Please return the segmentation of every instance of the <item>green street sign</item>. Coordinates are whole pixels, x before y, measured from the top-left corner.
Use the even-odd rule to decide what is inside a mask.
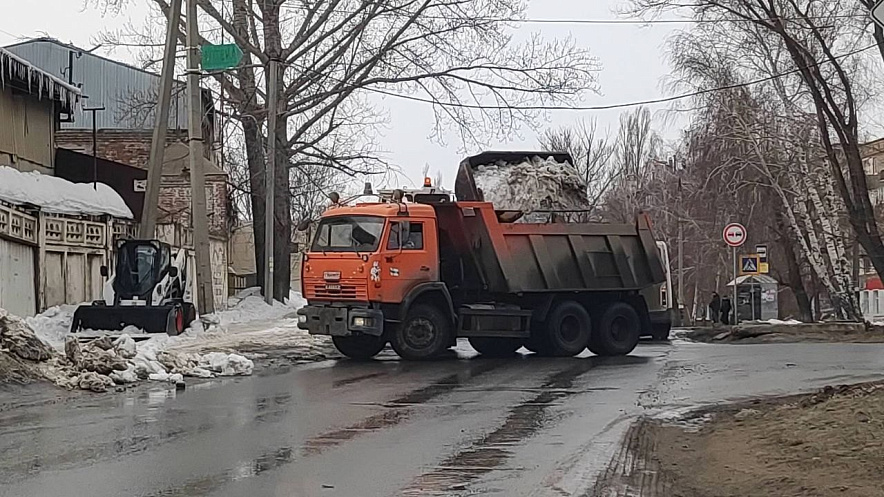
[[[221,45],[203,45],[201,48],[202,59],[201,66],[204,71],[213,71],[230,69],[236,67],[241,61],[243,57],[243,52],[236,44],[223,44]]]

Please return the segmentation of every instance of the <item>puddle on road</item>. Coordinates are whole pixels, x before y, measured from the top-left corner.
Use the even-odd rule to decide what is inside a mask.
[[[588,390],[573,390],[574,380],[597,366],[606,365],[633,364],[637,362],[643,362],[642,358],[631,357],[615,358],[593,358],[584,359],[567,370],[552,375],[540,388],[540,393],[528,400],[510,409],[508,416],[502,425],[482,438],[474,441],[469,447],[454,454],[442,462],[432,471],[421,475],[415,481],[401,492],[405,495],[443,494],[453,492],[463,492],[472,481],[489,472],[500,469],[504,462],[512,456],[511,447],[532,436],[543,427],[545,422],[549,421],[547,414],[549,407],[558,401],[579,393],[586,393]]]
[[[389,374],[386,372],[377,372],[373,373],[370,373],[350,378],[343,379],[339,380],[333,382],[332,388],[338,388],[346,386],[370,379],[376,378],[384,375]]]
[[[389,402],[390,409],[382,413],[364,419],[348,427],[328,432],[312,439],[301,449],[301,455],[306,457],[320,453],[324,449],[339,445],[358,436],[393,426],[407,419],[412,410],[411,406],[422,403],[449,392],[470,379],[501,366],[505,362],[497,361],[481,361],[470,365],[467,370],[449,375],[430,385],[411,392]],[[209,494],[234,481],[255,477],[267,471],[295,462],[297,454],[291,447],[283,447],[266,453],[251,461],[245,461],[224,472],[190,480],[181,485],[157,491],[144,497],[186,497]],[[260,400],[264,406],[288,402],[278,398]]]
[[[407,419],[413,412],[412,406],[419,405],[453,390],[468,380],[498,367],[504,363],[498,361],[482,361],[471,365],[467,370],[449,375],[432,384],[408,393],[384,404],[389,410],[366,418],[350,426],[321,434],[308,440],[302,448],[302,455],[309,456],[319,454],[324,450],[338,445],[361,435],[393,426]]]

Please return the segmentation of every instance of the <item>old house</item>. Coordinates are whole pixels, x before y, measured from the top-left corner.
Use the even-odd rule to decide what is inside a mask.
[[[131,212],[116,192],[105,184],[76,184],[54,175],[58,167],[55,152],[54,139],[61,121],[76,111],[81,99],[80,90],[60,79],[37,68],[24,59],[0,48],[0,306],[17,315],[28,316],[58,304],[77,303],[100,298],[103,281],[100,274],[99,266],[107,264],[114,235],[121,235],[131,227]]]
[[[160,77],[156,74],[47,37],[10,45],[6,49],[29,59],[36,66],[82,91],[85,104],[62,118],[54,139],[58,149],[55,160],[59,165],[55,174],[74,181],[91,181],[93,173],[99,181],[112,186],[124,198],[139,220],[149,158]],[[157,237],[174,245],[189,247],[191,242],[189,209],[190,197],[187,139],[187,103],[184,83],[176,81],[173,87],[173,97],[170,107],[167,142],[159,202]],[[209,211],[216,307],[222,308],[226,302],[227,288],[229,221],[232,217],[227,190],[227,175],[219,166],[220,136],[211,93],[206,89],[203,93],[203,128],[207,197]],[[90,163],[93,153],[98,157],[98,164],[93,168]],[[89,108],[104,108],[92,113]]]

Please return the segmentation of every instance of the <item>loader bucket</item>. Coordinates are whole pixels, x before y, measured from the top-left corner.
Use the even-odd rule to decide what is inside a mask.
[[[73,316],[71,327],[71,334],[83,330],[119,331],[127,326],[131,325],[150,333],[168,333],[172,335],[176,335],[184,331],[188,324],[188,317],[180,305],[152,306],[110,306],[93,304],[78,307]]]

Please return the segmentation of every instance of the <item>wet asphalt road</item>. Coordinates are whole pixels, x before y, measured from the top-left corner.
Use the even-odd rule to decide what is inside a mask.
[[[590,495],[596,476],[610,460],[630,422],[638,415],[666,413],[702,404],[755,395],[794,392],[831,384],[884,378],[884,345],[846,344],[705,345],[677,342],[670,344],[642,344],[632,356],[621,358],[542,359],[529,356],[506,360],[481,359],[464,344],[457,357],[432,363],[402,363],[386,351],[379,361],[363,364],[341,361],[265,371],[257,376],[197,383],[180,392],[155,384],[118,395],[59,394],[35,390],[0,393],[0,496],[326,496],[463,495],[539,496]]]

